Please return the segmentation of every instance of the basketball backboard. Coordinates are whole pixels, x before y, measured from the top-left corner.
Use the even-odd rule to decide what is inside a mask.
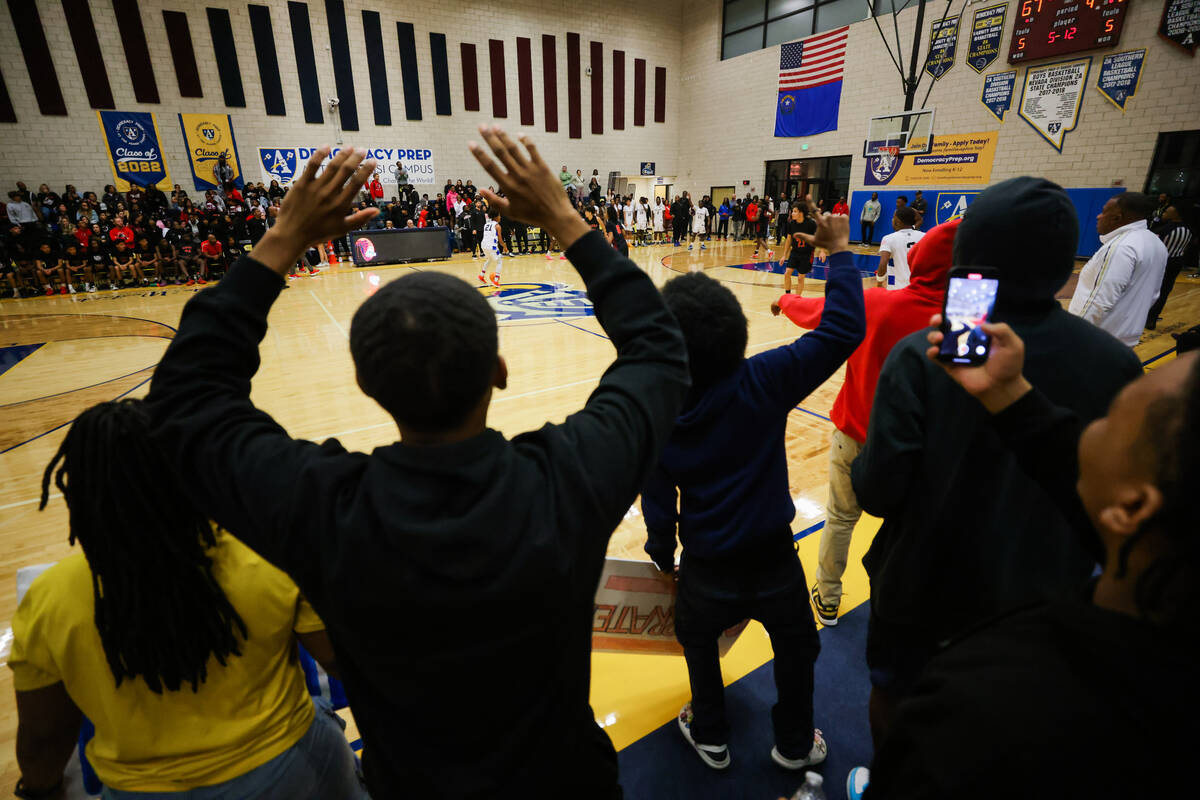
[[[875,157],[894,158],[899,155],[929,153],[932,149],[935,109],[930,108],[872,117],[869,122],[868,136],[864,144],[864,157]]]

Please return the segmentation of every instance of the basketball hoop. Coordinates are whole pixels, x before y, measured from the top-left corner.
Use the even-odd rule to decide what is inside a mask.
[[[888,156],[891,160],[895,160],[899,154],[899,146],[884,146],[879,148],[879,152],[881,156]]]

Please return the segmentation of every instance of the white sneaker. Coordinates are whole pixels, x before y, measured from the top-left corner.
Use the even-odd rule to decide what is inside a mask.
[[[98,290],[94,283],[89,283],[86,288],[89,293],[94,293]]]
[[[705,764],[714,769],[721,770],[727,769],[731,761],[727,745],[716,745],[698,744],[692,737],[690,730],[693,717],[690,701],[681,710],[677,719],[682,735],[695,750]]]
[[[820,730],[814,728],[814,742],[806,758],[796,759],[788,759],[779,751],[777,746],[772,748],[771,757],[778,765],[790,770],[797,770],[823,762],[826,758],[828,750],[827,745]]]
[[[75,288],[73,284],[68,284],[69,293],[70,295],[74,295],[77,293]]]

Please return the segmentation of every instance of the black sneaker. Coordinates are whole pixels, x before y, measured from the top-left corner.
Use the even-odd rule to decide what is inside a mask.
[[[835,627],[838,623],[838,616],[839,604],[827,604],[822,601],[819,592],[818,587],[814,585],[811,592],[811,596],[813,604],[818,620],[826,627]]]
[[[711,745],[697,743],[691,736],[691,726],[693,718],[691,703],[689,701],[680,711],[677,721],[682,735],[695,750],[705,764],[714,769],[721,770],[728,768],[730,761],[728,745]]]

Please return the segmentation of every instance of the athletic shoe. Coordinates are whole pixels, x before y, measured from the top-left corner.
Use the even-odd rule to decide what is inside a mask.
[[[492,273],[490,277],[490,281],[494,287],[501,287],[501,279],[499,273]]]
[[[68,284],[67,287],[69,294],[73,295],[76,294],[76,290],[74,286],[72,284]]]
[[[548,251],[545,255],[546,260],[553,260],[552,256]]]
[[[567,260],[565,254],[560,254],[559,256],[559,260]]]
[[[110,289],[113,291],[117,291],[120,289],[119,288],[116,283],[110,283]]]
[[[757,260],[759,257],[759,251],[755,250],[752,255],[752,260]]]
[[[687,249],[690,251],[693,249],[693,245],[689,244]]]
[[[309,274],[314,276],[320,273],[320,270],[316,268],[310,266],[309,270]]]
[[[689,701],[680,711],[677,719],[679,728],[684,738],[695,750],[705,764],[714,769],[725,770],[730,764],[730,755],[727,745],[718,745],[698,744],[693,738],[691,732],[691,726],[693,718],[691,703]]]
[[[826,627],[835,627],[838,623],[838,617],[839,603],[829,604],[823,602],[820,596],[818,587],[814,585],[811,591],[811,597],[815,611],[819,621]]]
[[[66,286],[61,286],[58,293],[61,295],[67,295],[68,293],[68,287]]]
[[[476,255],[472,254],[471,257],[474,261],[475,260],[478,258]]]
[[[849,772],[846,783],[847,795],[848,800],[860,800],[869,784],[870,772],[868,768],[864,767],[855,767]]]
[[[485,272],[480,272],[477,277],[480,283],[487,284],[487,277]]]
[[[91,283],[86,285],[87,292],[91,293],[95,293],[98,289],[94,283]]]
[[[701,244],[700,247],[701,250],[706,250],[706,246],[705,244]]]
[[[189,277],[185,284],[187,286],[191,286],[195,284],[195,280],[193,278]]]
[[[160,279],[156,282],[157,287],[164,287],[167,285],[165,281]]]
[[[781,766],[790,770],[799,770],[823,762],[826,758],[828,749],[820,730],[814,729],[814,742],[807,755],[799,758],[790,758],[786,756],[775,745],[770,754],[772,759]]]
[[[768,261],[773,260],[774,255],[774,251],[769,249],[767,252],[767,259]]]
[[[206,279],[202,277],[198,277],[196,280],[199,285],[204,285],[208,282],[207,281]]]
[[[53,289],[49,286],[44,287],[44,295],[47,296],[52,296],[54,293]]]

